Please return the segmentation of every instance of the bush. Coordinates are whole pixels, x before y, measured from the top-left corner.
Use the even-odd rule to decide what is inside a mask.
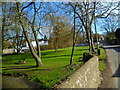
[[[75,71],[76,70],[75,67],[70,67],[70,70],[74,70]]]
[[[116,38],[120,38],[120,28],[117,28],[116,32],[115,30],[115,34]]]
[[[88,61],[88,60],[94,56],[95,55],[89,52],[85,52],[84,54],[83,52],[83,59],[84,63]]]
[[[116,39],[113,39],[109,40],[109,43],[113,45],[116,44]]]

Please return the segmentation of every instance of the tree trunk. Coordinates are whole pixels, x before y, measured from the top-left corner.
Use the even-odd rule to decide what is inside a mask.
[[[2,51],[1,51],[3,55],[3,49],[5,48],[3,48],[4,36],[4,32],[5,22],[3,18],[2,22],[3,20],[2,25]]]
[[[97,52],[99,48],[98,39],[98,35],[96,26],[96,22],[94,18],[94,23],[96,36],[97,44]]]
[[[32,25],[32,29],[34,36],[37,47],[37,53],[38,57],[42,58],[41,57],[40,48],[39,42],[37,38],[37,34],[35,30],[34,32],[34,25]]]
[[[91,37],[91,46],[92,52],[95,52],[94,46],[93,37]]]
[[[35,34],[35,39],[37,47],[37,53],[38,57],[42,58],[41,57],[40,48],[39,42],[37,38],[37,33],[35,31],[34,34],[35,32],[34,36]]]
[[[93,37],[92,34],[91,26],[90,28],[90,34],[91,46],[91,52],[92,52],[96,51],[94,49]]]
[[[89,50],[90,52],[94,52],[94,45],[92,37],[91,22],[88,14],[89,12],[89,8],[88,10],[89,4],[85,4],[87,5],[85,9],[86,9],[86,29],[88,40],[89,46]]]
[[[34,7],[34,16],[32,24],[32,29],[36,43],[37,47],[37,53],[38,57],[42,58],[41,57],[40,48],[39,42],[37,36],[38,36],[35,30],[34,29],[35,20],[37,11],[36,12],[36,7],[35,3],[33,3]]]
[[[2,14],[3,14],[3,17],[2,17],[2,49],[1,51],[3,55],[3,49],[5,49],[3,48],[3,41],[4,41],[4,32],[5,32],[6,21],[5,18],[6,18],[6,11],[4,9],[2,5]],[[6,4],[4,2],[1,3]],[[6,5],[5,5],[6,6]],[[6,7],[5,8],[6,8]]]
[[[72,64],[74,56],[74,48],[75,44],[73,43],[71,56],[70,61],[70,66]]]
[[[89,46],[89,50],[91,53],[92,49],[91,38],[91,34],[89,26],[89,17],[87,7],[86,10],[86,24],[85,28],[88,41]]]
[[[87,28],[87,25],[86,27],[86,33],[87,41],[89,45],[89,51],[91,51],[91,45],[90,34]]]
[[[71,56],[70,61],[70,66],[73,62],[74,53],[75,41],[75,15],[76,17],[75,13],[76,9],[76,4],[74,8],[73,7],[74,11],[74,28],[73,39],[73,43]]]
[[[35,51],[33,46],[28,38],[27,30],[26,32],[23,25],[22,26],[23,32],[25,36],[26,40],[28,43],[32,56],[35,58],[36,62],[36,66],[38,67],[43,65],[40,58],[36,53],[36,51]]]
[[[57,52],[58,44],[58,38],[56,36],[55,41],[55,52]]]
[[[27,32],[25,28],[25,24],[22,22],[25,20],[23,20],[21,15],[22,13],[20,9],[20,5],[19,4],[21,3],[17,2],[19,3],[16,3],[19,15],[19,21],[22,27],[23,31],[24,34],[27,42],[29,46],[31,53],[34,58],[36,62],[36,66],[38,67],[43,65],[41,61],[41,60],[36,53],[32,44],[31,43],[29,37],[28,39],[28,35]]]
[[[16,46],[17,52],[18,55],[19,53],[20,50],[19,49],[19,42],[18,38],[19,40],[18,35],[18,31],[16,31],[16,40],[17,48]],[[17,26],[16,23],[14,24]],[[17,29],[17,27],[15,28]]]

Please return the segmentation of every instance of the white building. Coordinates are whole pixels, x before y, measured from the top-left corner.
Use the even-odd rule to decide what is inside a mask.
[[[38,42],[40,46],[41,44],[41,46],[44,45],[48,45],[48,41],[45,41],[43,40]],[[34,47],[38,46],[37,45],[35,41],[33,41],[31,42]],[[26,47],[29,47],[27,41],[26,43]]]
[[[29,47],[27,42],[26,41],[26,45],[23,46],[21,52],[20,50],[21,53],[28,52],[29,51]],[[44,45],[48,45],[48,41],[45,41],[42,39],[39,40],[39,45],[42,45],[40,46]],[[34,47],[38,46],[37,45],[35,41],[33,41],[31,42]]]

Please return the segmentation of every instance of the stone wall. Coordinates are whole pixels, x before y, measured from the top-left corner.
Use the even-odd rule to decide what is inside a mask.
[[[100,78],[99,63],[98,58],[99,57],[95,56],[88,61],[81,67],[70,76],[66,79],[68,80],[63,81],[62,83],[55,87],[58,88],[98,88],[99,85],[101,81]]]

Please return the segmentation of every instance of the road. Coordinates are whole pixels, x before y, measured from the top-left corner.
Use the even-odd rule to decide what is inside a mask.
[[[103,46],[105,49],[107,56],[108,63],[109,63],[112,71],[112,75],[113,73],[112,78],[114,79],[115,83],[115,88],[119,88],[120,90],[120,45],[112,45],[104,44],[104,46]]]

